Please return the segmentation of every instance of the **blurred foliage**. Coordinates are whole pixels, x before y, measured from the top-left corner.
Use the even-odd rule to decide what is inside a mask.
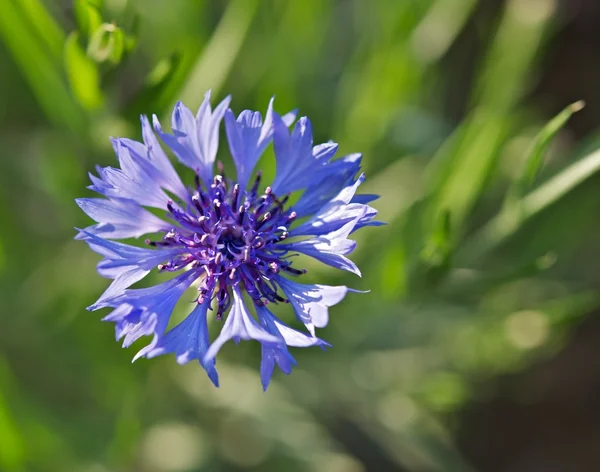
[[[507,0],[492,18],[478,17],[476,56],[464,91],[464,107],[458,114],[446,106],[457,92],[446,84],[457,66],[446,58],[484,0],[302,0],[161,1],[157,0],[0,0],[0,134],[0,295],[3,299],[0,338],[0,471],[157,471],[228,470],[356,472],[366,470],[471,471],[455,447],[453,412],[469,399],[484,398],[489,384],[497,374],[518,370],[561,349],[578,320],[598,306],[595,239],[600,152],[579,150],[560,129],[580,104],[573,105],[552,121],[524,98],[535,84],[537,64],[555,31],[558,4],[552,0]],[[258,344],[229,345],[218,360],[223,386],[215,390],[197,365],[178,366],[172,357],[129,364],[134,352],[122,350],[114,343],[113,328],[85,310],[106,284],[95,272],[96,257],[83,244],[72,241],[74,229],[88,223],[72,201],[85,193],[88,170],[115,162],[108,136],[140,137],[138,115],[155,113],[167,122],[172,105],[180,99],[194,109],[209,87],[217,97],[231,92],[236,113],[245,108],[264,110],[272,94],[280,112],[297,107],[313,121],[317,141],[335,139],[344,153],[363,151],[368,179],[365,192],[383,195],[376,205],[388,227],[364,230],[354,257],[365,275],[360,281],[306,261],[313,278],[372,290],[368,295],[352,295],[332,310],[331,324],[321,333],[335,348],[296,353],[300,365],[290,377],[278,374],[267,394],[262,393],[258,375]],[[266,175],[274,174],[272,159],[260,161]],[[220,154],[227,161],[227,146],[221,145]]]

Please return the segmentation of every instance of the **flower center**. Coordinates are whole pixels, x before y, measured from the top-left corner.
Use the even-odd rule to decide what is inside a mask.
[[[231,226],[226,228],[218,239],[217,248],[223,256],[231,260],[235,259],[243,255],[243,251],[247,246],[243,232],[238,226]]]
[[[172,202],[168,202],[169,215],[178,225],[164,235],[161,241],[147,243],[156,246],[177,248],[181,249],[174,258],[157,267],[162,271],[177,271],[189,266],[193,268],[202,268],[204,272],[199,288],[198,303],[202,303],[208,297],[216,297],[218,303],[217,318],[221,317],[231,303],[230,286],[241,283],[257,304],[287,301],[277,293],[277,287],[273,280],[273,275],[282,271],[298,276],[306,271],[293,268],[284,251],[277,249],[276,244],[288,237],[288,227],[297,215],[284,208],[289,196],[279,199],[268,186],[263,195],[258,194],[260,172],[250,190],[241,192],[239,184],[235,184],[220,175],[215,176],[213,183],[206,189],[196,177],[196,189],[191,195],[191,203],[182,208]]]

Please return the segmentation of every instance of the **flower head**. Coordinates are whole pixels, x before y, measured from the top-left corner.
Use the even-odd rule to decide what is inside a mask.
[[[90,175],[93,190],[105,198],[81,198],[76,202],[97,224],[80,231],[77,238],[86,241],[93,250],[103,256],[97,271],[113,282],[89,309],[112,308],[104,320],[116,323],[116,336],[127,347],[144,335],[153,339],[134,359],[173,353],[180,364],[198,359],[215,385],[219,383],[214,360],[221,346],[229,340],[258,340],[262,346],[261,379],[266,390],[276,363],[287,375],[295,362],[287,347],[328,346],[314,332],[328,324],[328,308],[342,300],[349,288],[297,283],[296,279],[307,271],[294,266],[291,256],[300,252],[331,266],[361,275],[356,265],[347,257],[356,247],[348,235],[363,226],[380,224],[373,221],[376,211],[367,204],[377,196],[355,194],[365,177],[359,173],[361,156],[356,154],[334,159],[338,144],[331,142],[314,146],[310,121],[304,116],[289,130],[295,119],[295,113],[279,116],[270,101],[264,120],[259,112],[243,111],[237,118],[229,108],[229,96],[212,111],[209,92],[195,117],[181,102],[176,105],[172,118],[172,133],[165,133],[154,115],[152,127],[147,117],[142,117],[143,143],[123,138],[112,140],[121,168],[97,167],[98,176]],[[237,180],[214,172],[220,125],[224,118],[229,149],[237,170]],[[262,188],[260,171],[254,172],[257,161],[272,141],[276,160],[276,176],[272,185]],[[172,312],[179,299],[193,285],[198,291],[189,315],[179,325],[167,331]],[[305,334],[284,324],[268,308],[269,304],[289,303],[306,329]],[[194,186],[185,187],[155,135],[195,174]],[[129,288],[154,270],[175,276],[149,288]],[[207,320],[210,311],[221,325],[220,335],[210,344]],[[138,247],[113,240],[146,236],[146,247]],[[147,208],[163,209],[166,218],[160,218]],[[292,205],[288,201],[293,191],[301,194]]]

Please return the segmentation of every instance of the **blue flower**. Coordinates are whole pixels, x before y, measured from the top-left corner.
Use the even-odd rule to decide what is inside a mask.
[[[208,92],[196,116],[180,102],[173,111],[171,133],[165,133],[154,115],[152,125],[146,117],[141,118],[143,143],[123,138],[112,140],[120,168],[97,167],[97,176],[90,174],[91,189],[104,198],[79,198],[76,203],[97,223],[80,231],[77,236],[103,257],[97,266],[99,274],[113,281],[90,309],[112,308],[104,320],[115,322],[117,339],[126,347],[145,335],[153,338],[133,359],[173,353],[181,364],[197,359],[215,385],[219,382],[214,359],[226,341],[257,340],[262,345],[261,380],[266,390],[276,365],[288,375],[295,362],[287,347],[329,346],[314,333],[328,323],[328,308],[340,302],[349,291],[348,287],[298,283],[295,279],[307,272],[292,265],[292,255],[299,253],[315,258],[325,264],[360,275],[358,267],[348,257],[357,244],[348,237],[362,226],[382,224],[373,220],[377,212],[367,204],[378,196],[355,194],[365,175],[360,174],[361,154],[354,154],[336,159],[337,143],[313,145],[312,126],[307,117],[301,117],[289,132],[297,113],[277,115],[270,100],[264,119],[259,112],[246,110],[236,117],[229,107],[229,96],[213,110]],[[236,181],[214,172],[220,126],[224,119],[229,149],[236,168]],[[258,159],[272,142],[276,160],[276,176],[272,185],[262,189],[260,172],[254,172]],[[305,334],[283,323],[266,307],[279,303],[289,303],[306,330]],[[195,291],[191,313],[179,324],[168,331],[171,314],[184,293],[193,286]],[[194,186],[186,187],[159,143],[156,134],[182,164],[195,172]],[[157,285],[145,288],[129,288],[154,270],[175,276]],[[207,319],[211,310],[222,327],[214,342],[210,343]],[[139,237],[150,234],[145,247],[138,247],[113,240]],[[295,203],[288,203],[290,195],[296,191]],[[165,212],[164,219],[150,208]]]

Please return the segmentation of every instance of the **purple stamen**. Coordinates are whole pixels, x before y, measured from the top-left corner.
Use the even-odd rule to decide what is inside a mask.
[[[221,175],[216,175],[207,190],[203,192],[201,180],[196,178],[196,192],[192,196],[187,211],[180,210],[171,200],[166,206],[171,215],[183,227],[166,233],[161,242],[146,241],[151,245],[181,246],[189,255],[185,257],[179,257],[158,266],[159,271],[178,270],[191,263],[202,264],[206,275],[200,284],[198,301],[202,300],[219,285],[215,298],[217,302],[217,319],[220,319],[231,303],[231,286],[241,282],[250,296],[261,304],[286,301],[277,291],[262,279],[282,270],[297,276],[305,272],[291,267],[289,262],[280,259],[280,252],[272,245],[288,237],[287,226],[296,216],[295,212],[288,212],[283,208],[290,195],[279,200],[269,186],[261,196],[256,194],[262,176],[258,173],[251,189],[245,192],[240,191],[240,185],[229,182]]]

